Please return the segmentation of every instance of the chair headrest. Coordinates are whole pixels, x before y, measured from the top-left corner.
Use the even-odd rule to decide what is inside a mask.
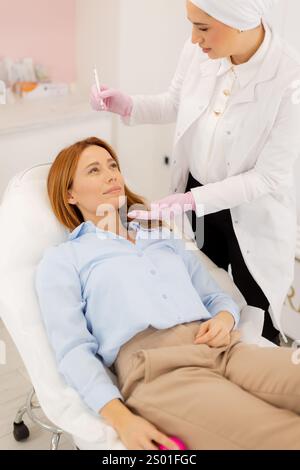
[[[2,228],[0,238],[1,242],[0,246],[5,247],[4,251],[1,255],[1,265],[10,271],[21,267],[27,263],[36,264],[41,258],[44,252],[47,247],[61,243],[67,239],[69,231],[59,223],[54,214],[48,197],[46,184],[49,171],[51,164],[39,165],[17,174],[10,182],[3,196],[1,207],[1,226]]]

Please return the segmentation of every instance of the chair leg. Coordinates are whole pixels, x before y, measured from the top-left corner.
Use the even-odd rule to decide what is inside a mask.
[[[26,405],[22,405],[24,406],[20,407],[18,411],[14,420],[14,423],[19,424],[23,421],[23,417],[27,410],[26,407]]]
[[[20,441],[24,440],[28,438],[30,433],[28,428],[25,424],[23,420],[23,416],[27,412],[27,408],[26,405],[22,405],[24,406],[20,407],[17,413],[13,423],[13,434],[16,441]]]
[[[50,449],[53,450],[57,450],[59,444],[60,438],[63,432],[62,430],[54,426],[49,425],[43,422],[35,416],[33,410],[41,407],[38,403],[33,403],[33,399],[35,392],[33,387],[26,400],[26,404],[19,408],[14,421],[13,426],[13,433],[14,437],[17,441],[21,441],[28,438],[30,433],[28,428],[25,424],[23,420],[24,413],[27,413],[28,417],[35,423],[39,425],[42,429],[46,430],[52,433]]]
[[[60,442],[61,433],[54,433],[52,434],[50,450],[58,450],[59,440]]]

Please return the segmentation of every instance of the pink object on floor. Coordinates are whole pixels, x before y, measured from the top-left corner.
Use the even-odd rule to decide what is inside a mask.
[[[179,438],[175,437],[168,437],[177,444],[180,450],[187,450],[187,447],[185,445]],[[162,445],[160,445],[159,448],[159,450],[170,450]]]

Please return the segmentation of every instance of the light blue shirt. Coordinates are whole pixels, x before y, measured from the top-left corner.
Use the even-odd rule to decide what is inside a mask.
[[[184,240],[179,240],[168,228],[146,230],[133,221],[128,225],[136,230],[136,244],[112,232],[101,230],[91,222],[84,222],[72,232],[66,242],[47,249],[37,268],[36,286],[41,312],[49,339],[56,356],[59,370],[69,385],[76,389],[89,408],[98,413],[108,402],[116,398],[124,400],[119,390],[112,382],[103,365],[112,366],[122,345],[135,335],[151,326],[157,329],[166,329],[178,324],[211,318],[222,310],[230,311],[235,319],[235,327],[239,320],[239,308],[229,295],[222,291],[193,251],[186,249]]]

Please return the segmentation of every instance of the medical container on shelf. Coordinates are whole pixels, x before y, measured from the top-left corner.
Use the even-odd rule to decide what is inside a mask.
[[[65,96],[69,94],[69,85],[66,83],[42,83],[24,82],[20,82],[15,85],[17,92],[21,96],[22,100],[31,100],[43,98],[52,97]]]

